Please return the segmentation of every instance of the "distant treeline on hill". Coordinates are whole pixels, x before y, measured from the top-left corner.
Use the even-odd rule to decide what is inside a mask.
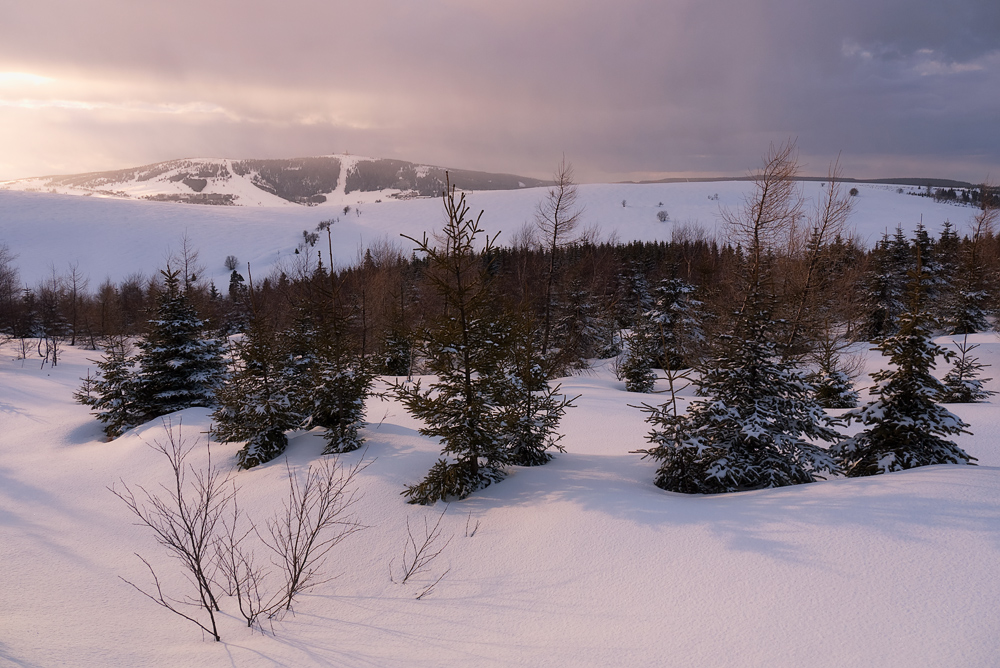
[[[734,307],[740,303],[739,286],[751,260],[738,242],[713,240],[697,228],[679,228],[672,241],[616,243],[580,239],[553,250],[531,242],[497,248],[477,260],[490,270],[498,302],[538,320],[544,316],[548,276],[554,266],[550,310],[554,339],[560,341],[563,370],[574,367],[587,358],[614,353],[621,332],[631,328],[650,304],[658,284],[676,278],[693,287],[692,298],[701,303],[701,326],[706,332],[723,331]],[[984,328],[1000,307],[995,297],[1000,265],[1000,241],[990,229],[959,237],[948,223],[938,239],[921,227],[910,240],[897,230],[867,249],[850,238],[837,236],[813,247],[808,232],[770,257],[775,319],[781,327],[796,327],[788,345],[806,351],[834,327],[850,340],[873,340],[892,332],[902,305],[907,275],[919,263],[932,277],[929,304],[943,332]],[[162,286],[157,267],[119,282],[91,286],[86,277],[73,272],[26,287],[20,282],[14,261],[16,248],[0,252],[0,332],[11,338],[44,338],[97,348],[107,336],[143,336]],[[425,259],[385,243],[368,248],[360,264],[336,271],[337,303],[346,308],[349,336],[361,356],[392,357],[392,348],[417,337],[426,320],[448,309],[430,288]],[[315,247],[304,245],[296,272],[256,277],[252,288],[233,258],[229,285],[205,284],[198,253],[174,260],[172,268],[187,268],[184,286],[199,314],[212,328],[227,333],[242,332],[252,309],[280,329],[289,323],[298,304],[324,310],[322,295],[331,278]]]

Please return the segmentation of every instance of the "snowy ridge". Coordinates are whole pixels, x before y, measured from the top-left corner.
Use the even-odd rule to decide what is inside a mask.
[[[0,190],[9,190],[120,199],[134,199],[207,205],[273,207],[291,204],[310,206],[325,205],[338,207],[359,202],[366,203],[383,197],[428,196],[437,193],[444,181],[444,168],[406,162],[342,154],[286,159],[243,159],[203,158],[176,160],[116,171],[72,175],[39,177],[0,182]],[[514,189],[544,182],[523,177],[453,169],[453,182],[466,189]],[[349,180],[355,181],[352,187],[346,187]]]

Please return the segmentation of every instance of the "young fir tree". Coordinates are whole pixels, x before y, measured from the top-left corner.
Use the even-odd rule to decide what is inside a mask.
[[[327,318],[318,322],[306,311],[300,311],[292,331],[286,338],[291,342],[288,363],[293,382],[293,393],[304,419],[303,427],[321,427],[325,429],[324,438],[327,444],[323,454],[350,452],[359,448],[363,442],[358,433],[364,422],[365,399],[370,395],[374,377],[367,362],[348,345],[344,330],[345,323],[328,314]]]
[[[938,398],[942,403],[976,403],[985,401],[997,392],[985,389],[984,383],[993,379],[980,377],[982,369],[988,366],[980,363],[978,358],[970,355],[971,351],[976,348],[979,344],[969,344],[966,337],[960,344],[956,343],[959,352],[953,366],[945,376],[943,380],[943,389]]]
[[[494,385],[492,401],[498,408],[499,427],[505,438],[509,464],[520,466],[536,466],[544,464],[553,459],[550,450],[565,451],[560,442],[562,435],[555,432],[566,410],[573,407],[572,399],[560,393],[561,385],[550,385],[541,361],[539,338],[524,317],[497,321],[498,328],[506,330],[502,340],[507,352],[500,366],[498,377]]]
[[[869,254],[870,266],[863,280],[863,298],[867,312],[863,332],[868,340],[878,340],[897,331],[899,314],[905,310],[905,277],[910,265],[910,254],[909,245],[899,228],[891,240],[887,233]]]
[[[699,310],[702,304],[693,298],[695,287],[678,278],[663,279],[654,290],[654,302],[652,308],[643,315],[643,327],[650,331],[650,336],[654,344],[654,367],[666,370],[677,370],[691,367],[697,346],[703,342],[704,336],[701,327]]]
[[[557,317],[552,333],[552,340],[556,345],[550,345],[549,360],[555,358],[554,368],[586,368],[587,358],[605,358],[614,357],[622,352],[620,338],[613,318],[604,315],[590,291],[586,290],[579,280],[573,280],[563,300],[553,302]]]
[[[289,363],[289,355],[280,344],[275,331],[263,314],[254,309],[248,330],[241,339],[233,344],[234,354],[231,373],[225,383],[217,392],[218,407],[213,414],[214,424],[213,434],[219,442],[246,442],[237,454],[238,465],[246,470],[279,457],[288,445],[285,432],[299,427],[304,421],[301,402],[297,400],[295,366]]]
[[[78,402],[90,407],[100,422],[104,423],[104,432],[110,441],[142,422],[142,416],[136,412],[135,395],[136,374],[134,369],[135,359],[129,353],[128,343],[122,336],[109,341],[101,360],[93,362],[99,367],[95,378],[87,377],[84,386],[73,396]]]
[[[817,367],[816,371],[808,375],[807,380],[814,386],[816,402],[823,408],[853,408],[857,406],[860,398],[852,379],[840,359],[842,337],[827,324],[824,334],[820,339],[812,358]]]
[[[860,433],[837,444],[831,449],[848,477],[873,475],[928,465],[949,463],[968,464],[972,458],[954,443],[943,437],[967,432],[967,424],[935,401],[943,392],[942,384],[931,373],[938,355],[948,359],[952,353],[931,342],[933,319],[925,310],[923,276],[918,258],[917,268],[911,273],[910,310],[900,316],[898,332],[877,344],[883,355],[888,357],[892,368],[871,374],[876,385],[869,391],[875,398],[867,404],[846,414],[846,419],[864,424],[866,428]]]
[[[697,368],[700,375],[694,382],[700,399],[692,402],[686,414],[676,415],[666,407],[644,407],[648,421],[654,428],[648,437],[654,447],[640,451],[660,462],[654,483],[665,490],[688,493],[718,493],[812,482],[824,473],[833,473],[837,467],[826,451],[810,442],[815,440],[834,441],[839,436],[832,428],[832,422],[813,398],[814,390],[801,371],[779,357],[767,311],[756,311],[739,318],[732,333],[724,337],[718,354]]]
[[[640,452],[660,462],[654,484],[669,491],[692,493],[728,492],[812,482],[823,473],[835,472],[837,466],[827,452],[810,441],[838,439],[831,420],[813,398],[813,387],[805,380],[805,374],[779,355],[778,338],[769,306],[774,300],[771,257],[796,219],[800,204],[795,180],[794,144],[771,149],[762,171],[755,176],[755,196],[748,196],[741,210],[723,213],[740,242],[747,246],[742,305],[733,318],[728,334],[721,337],[714,356],[697,367],[700,376],[694,381],[699,399],[692,402],[686,414],[678,414],[673,401],[660,407],[644,406],[648,421],[654,428],[647,438],[654,446]]]
[[[657,374],[653,370],[655,351],[652,333],[645,328],[640,321],[627,337],[626,343],[627,347],[617,368],[620,379],[625,381],[626,391],[640,393],[649,393],[653,391]]]
[[[422,240],[411,239],[428,258],[427,278],[444,303],[445,310],[425,331],[422,346],[428,370],[438,378],[425,390],[418,381],[412,385],[397,383],[394,388],[395,395],[412,415],[426,423],[419,431],[423,435],[442,439],[442,457],[432,468],[423,481],[407,488],[403,493],[411,503],[430,504],[453,496],[461,498],[504,478],[503,467],[509,463],[509,448],[498,418],[495,384],[505,351],[491,322],[498,316],[487,260],[493,249],[494,237],[481,240],[480,216],[472,220],[463,195],[457,198],[454,187],[449,185],[443,195],[447,221],[435,245],[425,235]]]
[[[215,403],[215,393],[225,374],[219,340],[205,336],[205,322],[198,317],[185,291],[181,289],[178,270],[161,272],[164,277],[164,289],[160,296],[155,319],[150,320],[151,329],[148,335],[138,343],[139,351],[137,358],[139,369],[136,387],[136,405],[147,420],[190,407],[212,407]]]

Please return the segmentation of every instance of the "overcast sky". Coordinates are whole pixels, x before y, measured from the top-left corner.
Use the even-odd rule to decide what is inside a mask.
[[[0,0],[0,179],[122,168],[182,157],[289,157],[342,152],[545,178],[565,154],[582,182],[684,175],[739,175],[757,166],[769,143],[797,138],[803,173],[822,175],[839,152],[847,176],[931,176],[979,181],[1000,177],[1000,2],[996,0],[291,0]]]

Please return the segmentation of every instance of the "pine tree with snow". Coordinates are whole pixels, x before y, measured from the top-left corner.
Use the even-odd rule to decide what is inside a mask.
[[[420,483],[408,487],[403,493],[411,503],[429,504],[452,497],[462,498],[504,478],[503,468],[509,461],[508,443],[498,419],[495,382],[504,352],[498,333],[491,325],[497,314],[497,306],[491,286],[492,277],[486,260],[492,252],[494,238],[481,239],[480,217],[470,218],[464,196],[456,198],[455,188],[449,185],[443,195],[447,222],[434,244],[425,235],[422,240],[411,239],[428,258],[427,278],[444,301],[445,311],[431,322],[424,334],[422,349],[429,371],[437,377],[425,390],[420,383],[396,383],[394,394],[411,414],[424,422],[420,434],[441,439],[443,456]]]
[[[293,381],[293,392],[304,420],[303,427],[321,427],[325,429],[324,438],[327,444],[323,454],[350,452],[359,448],[363,442],[358,433],[364,422],[365,401],[370,394],[374,378],[369,363],[348,346],[344,331],[346,323],[331,313],[325,313],[323,318],[317,318],[303,309],[297,317],[293,330],[284,337],[290,342],[288,365]]]
[[[979,346],[976,344],[969,344],[966,336],[962,342],[955,344],[959,352],[952,367],[943,379],[943,389],[938,398],[942,403],[977,403],[985,401],[997,392],[985,389],[984,384],[992,378],[980,378],[982,370],[988,366],[979,362],[978,358],[970,355],[971,351]]]
[[[910,267],[910,247],[901,230],[897,229],[896,233],[891,239],[886,233],[869,254],[870,267],[863,280],[863,298],[867,312],[863,331],[868,340],[877,340],[894,333],[898,328],[897,318],[906,309],[905,298],[905,288],[906,274]]]
[[[953,442],[944,437],[968,432],[966,423],[936,402],[944,390],[941,382],[930,373],[937,357],[951,358],[952,353],[932,342],[933,318],[923,309],[925,296],[922,273],[918,258],[917,268],[911,275],[910,310],[899,317],[899,332],[880,341],[878,348],[889,360],[892,368],[871,374],[876,385],[869,391],[875,398],[864,406],[853,410],[844,416],[847,420],[862,423],[866,428],[860,433],[830,448],[848,477],[873,475],[933,464],[968,464],[972,458]]]
[[[567,409],[573,407],[573,399],[562,394],[560,385],[550,385],[541,358],[539,339],[525,318],[511,318],[497,321],[498,328],[507,330],[502,342],[506,350],[494,383],[492,402],[497,406],[499,429],[505,439],[509,465],[536,466],[544,464],[552,459],[551,450],[565,452],[560,442],[563,436],[557,433],[558,426]]]
[[[273,328],[262,313],[255,310],[248,329],[240,341],[234,342],[234,357],[229,377],[217,393],[218,407],[213,414],[214,423],[213,434],[219,442],[246,442],[237,454],[238,465],[245,470],[267,462],[279,456],[287,446],[286,432],[302,425],[305,417],[295,391],[297,380],[294,365],[289,364],[289,356],[280,344]]]
[[[807,379],[814,388],[816,402],[823,408],[853,408],[857,406],[860,397],[850,377],[844,371],[837,369],[821,369],[809,375]]]
[[[779,356],[768,312],[755,309],[738,317],[731,334],[723,337],[717,354],[696,368],[700,375],[694,380],[699,398],[691,403],[686,414],[675,414],[670,406],[643,407],[653,428],[647,439],[654,446],[640,452],[660,462],[654,484],[669,491],[688,493],[718,493],[808,483],[837,470],[834,461],[824,449],[811,443],[816,440],[833,441],[838,437],[831,420],[814,399],[814,389],[803,373]]]
[[[776,325],[772,317],[773,294],[773,251],[783,243],[799,214],[800,202],[795,177],[794,144],[787,144],[769,151],[763,170],[754,177],[755,190],[737,211],[725,210],[723,216],[738,241],[746,245],[747,257],[743,268],[742,305],[734,315],[728,333],[719,338],[714,356],[697,366],[698,376],[694,381],[698,397],[683,414],[677,411],[674,399],[660,407],[644,406],[653,429],[647,438],[653,446],[639,452],[659,462],[654,484],[666,490],[687,493],[715,493],[774,487],[811,482],[837,468],[827,451],[812,442],[836,440],[833,421],[816,402],[804,373],[779,355]]]
[[[560,368],[585,368],[587,359],[596,357],[602,359],[616,356],[622,352],[620,338],[613,318],[603,313],[590,291],[585,289],[579,280],[575,280],[570,285],[564,298],[553,303],[557,318],[552,334],[548,360],[555,360],[555,364],[549,364],[557,374]]]
[[[651,332],[640,324],[626,338],[626,348],[617,367],[618,376],[625,382],[626,390],[630,392],[643,393],[649,393],[653,391],[655,385],[656,375],[653,369],[655,350]]]
[[[89,406],[96,415],[97,419],[105,425],[103,431],[110,441],[142,422],[142,416],[137,412],[135,403],[136,383],[135,358],[130,355],[127,341],[123,337],[109,340],[101,360],[94,361],[98,368],[96,377],[85,379],[85,384],[73,397],[80,403]]]
[[[205,335],[205,322],[198,317],[185,291],[181,289],[178,270],[161,271],[164,278],[164,287],[159,299],[155,318],[150,321],[151,329],[148,335],[138,343],[139,351],[137,358],[139,369],[136,387],[136,404],[147,420],[190,407],[212,407],[215,403],[215,392],[225,375],[220,341]]]
[[[639,328],[646,330],[654,348],[654,364],[655,368],[676,370],[690,367],[695,356],[695,349],[704,341],[699,310],[702,304],[693,298],[695,287],[678,278],[663,279],[654,290],[652,307],[642,315]]]

